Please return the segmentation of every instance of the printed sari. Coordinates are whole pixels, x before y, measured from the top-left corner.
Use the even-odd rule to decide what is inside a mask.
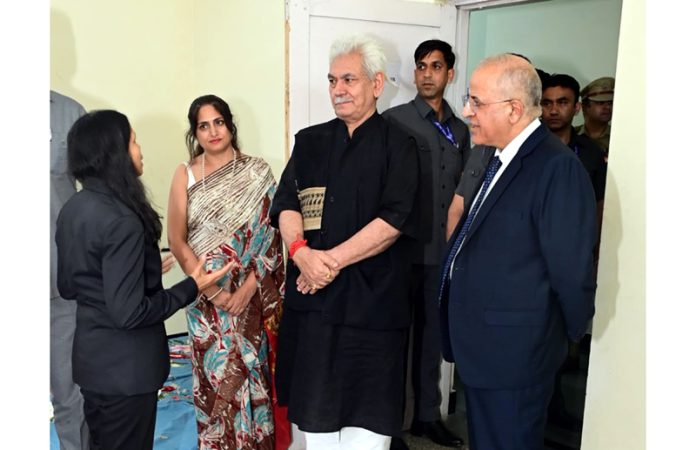
[[[257,291],[242,314],[233,316],[200,297],[187,308],[188,329],[192,344],[193,388],[200,449],[237,449],[272,450],[289,446],[290,432],[284,409],[278,408],[272,379],[275,356],[275,345],[284,292],[284,275],[282,246],[279,234],[270,224],[268,213],[276,185],[269,166],[260,158],[240,155],[236,162],[232,161],[188,188],[188,243],[197,256],[206,255],[206,270],[212,270],[221,267],[231,260],[235,263],[230,275],[219,281],[218,285],[231,292],[244,283],[248,276],[256,276]],[[278,427],[274,431],[274,415]]]

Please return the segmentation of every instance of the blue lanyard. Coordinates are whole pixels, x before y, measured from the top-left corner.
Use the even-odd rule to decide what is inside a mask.
[[[445,123],[440,123],[434,119],[430,119],[435,126],[441,133],[455,148],[459,148],[459,143],[455,139],[452,131],[449,125]]]

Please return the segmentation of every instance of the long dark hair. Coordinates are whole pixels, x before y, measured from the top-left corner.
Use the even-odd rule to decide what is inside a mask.
[[[198,123],[198,115],[200,108],[206,105],[210,105],[214,107],[216,111],[221,114],[225,122],[227,128],[231,134],[231,142],[233,149],[240,150],[237,139],[237,128],[233,120],[233,116],[229,106],[224,100],[214,95],[211,94],[197,97],[191,104],[188,113],[189,128],[186,133],[186,143],[191,161],[205,151],[196,140],[196,131]]]
[[[145,189],[136,171],[129,153],[131,127],[127,117],[121,113],[113,110],[99,110],[86,113],[74,123],[68,134],[68,167],[73,176],[81,182],[86,178],[93,177],[102,180],[116,197],[139,216],[144,226],[146,240],[157,243],[161,237],[162,229],[160,217],[149,203]]]

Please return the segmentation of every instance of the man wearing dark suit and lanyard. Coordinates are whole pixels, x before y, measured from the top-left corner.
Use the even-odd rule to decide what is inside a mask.
[[[417,143],[420,168],[419,194],[418,198],[420,214],[418,248],[412,265],[410,298],[413,307],[412,354],[411,370],[415,401],[411,432],[416,435],[424,435],[439,445],[457,447],[463,443],[461,439],[449,431],[441,421],[440,406],[442,398],[439,389],[441,357],[441,342],[439,320],[438,292],[441,256],[446,242],[445,231],[448,209],[464,163],[470,153],[469,132],[463,121],[456,116],[443,96],[447,85],[453,80],[455,56],[449,43],[439,40],[427,40],[418,45],[414,53],[414,78],[418,94],[412,101],[389,109],[382,114],[388,120],[402,127]],[[406,444],[399,438],[394,438],[390,449],[407,449]]]
[[[470,450],[542,449],[546,410],[554,385],[554,376],[566,356],[566,339],[577,340],[583,336],[594,311],[595,282],[592,250],[597,238],[595,199],[591,183],[581,162],[561,141],[539,122],[541,82],[533,66],[518,56],[506,54],[485,59],[472,74],[463,115],[468,119],[473,143],[496,148],[486,170],[482,185],[455,229],[445,254],[440,291],[443,326],[443,353],[448,360],[454,360],[465,391]]]

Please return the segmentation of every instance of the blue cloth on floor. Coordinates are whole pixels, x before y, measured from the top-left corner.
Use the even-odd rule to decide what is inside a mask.
[[[197,450],[197,433],[192,388],[192,369],[188,336],[171,337],[169,341],[171,360],[171,367],[169,376],[159,396],[154,439],[154,450]],[[50,420],[50,450],[59,450],[60,447],[53,420]]]

